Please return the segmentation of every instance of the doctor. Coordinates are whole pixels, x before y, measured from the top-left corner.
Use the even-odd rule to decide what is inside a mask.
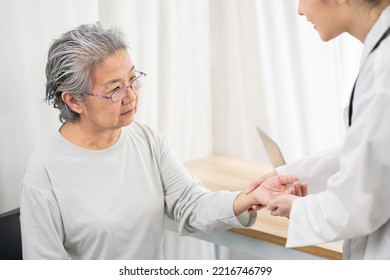
[[[290,218],[287,247],[298,247],[345,239],[343,249],[344,259],[390,259],[390,88],[390,35],[390,11],[389,0],[300,0],[298,13],[307,17],[308,21],[313,23],[322,40],[329,41],[346,31],[362,42],[364,46],[360,69],[350,100],[350,105],[345,109],[346,137],[341,147],[278,168],[274,173],[298,175],[300,179],[308,182],[309,189],[318,193],[302,198],[291,195],[284,195],[276,199],[267,206],[271,214]]]

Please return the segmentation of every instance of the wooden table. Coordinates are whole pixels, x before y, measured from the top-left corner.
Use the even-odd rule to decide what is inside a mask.
[[[231,157],[216,155],[188,162],[184,164],[193,176],[200,178],[206,187],[213,191],[217,191],[223,189],[233,191],[242,190],[246,189],[250,182],[272,169],[271,164]],[[258,211],[258,218],[256,223],[251,229],[231,229],[230,231],[241,235],[284,247],[286,243],[288,224],[288,219],[280,217],[271,216],[266,209]],[[301,247],[287,250],[296,250],[321,257],[327,259],[342,259],[342,242],[333,242],[315,246]]]

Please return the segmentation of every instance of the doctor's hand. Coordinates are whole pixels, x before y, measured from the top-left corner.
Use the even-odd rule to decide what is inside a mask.
[[[270,214],[274,216],[279,216],[289,218],[292,206],[295,199],[299,198],[298,196],[290,194],[285,194],[287,195],[281,195],[276,198],[270,202],[267,206],[267,209],[270,210]]]
[[[267,179],[251,192],[248,194],[244,191],[240,193],[234,201],[233,208],[235,215],[239,215],[246,211],[250,214],[263,207],[267,205],[270,201],[274,199],[280,195],[285,194],[295,193],[295,188],[291,186],[297,183],[298,179],[296,176],[286,175],[277,175]]]
[[[296,176],[286,175],[276,175],[269,178],[265,180],[256,188],[249,193],[249,195],[252,195],[257,203],[253,204],[248,210],[249,215],[250,214],[268,205],[270,201],[283,194],[297,194],[301,196],[307,193],[307,184],[303,186],[298,182],[298,178]]]
[[[268,196],[261,204],[257,204],[248,209],[248,213],[250,214],[262,208],[268,204],[268,203],[279,195],[284,194],[292,194],[298,196],[306,196],[308,192],[308,186],[306,182],[301,183],[297,180],[293,182],[286,184],[282,192],[280,192],[280,185],[281,187],[280,181],[278,182],[282,177],[288,175],[276,175],[264,180],[260,185],[255,188],[254,187],[255,182],[251,183],[246,192],[249,190],[253,191],[260,187],[264,188],[272,193],[273,197]],[[292,177],[298,178],[294,176],[289,176]],[[291,185],[288,184],[293,184]]]

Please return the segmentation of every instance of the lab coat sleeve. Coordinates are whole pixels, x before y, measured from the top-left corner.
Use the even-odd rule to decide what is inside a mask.
[[[310,156],[283,166],[276,168],[277,174],[285,174],[294,175],[298,177],[301,182],[308,182],[308,191],[310,194],[317,193],[323,191],[326,187],[327,181],[331,175],[335,173],[339,168],[339,155],[340,147],[336,147],[322,152],[316,155]]]
[[[327,182],[327,190],[318,194],[296,199],[293,204],[290,216],[287,247],[303,246],[370,235],[390,219],[390,190],[389,186],[390,178],[390,109],[390,96],[388,90],[377,87],[375,91],[369,94],[370,98],[364,100],[364,104],[357,102],[354,107],[354,118],[352,126],[348,129],[345,140],[340,152],[339,169]]]

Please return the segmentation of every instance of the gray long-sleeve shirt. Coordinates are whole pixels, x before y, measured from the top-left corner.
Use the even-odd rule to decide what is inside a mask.
[[[128,127],[122,128],[120,139],[109,149],[95,151],[79,148],[68,141],[58,132],[49,138],[33,155],[28,163],[23,181],[21,196],[21,217],[23,252],[24,259],[163,259],[162,242],[164,227],[164,214],[174,219],[179,225],[179,232],[184,235],[197,231],[219,231],[234,227],[251,226],[255,221],[256,215],[243,214],[237,218],[233,211],[233,202],[238,194],[225,191],[213,193],[205,189],[197,179],[190,176],[162,136],[145,126],[135,122]]]

